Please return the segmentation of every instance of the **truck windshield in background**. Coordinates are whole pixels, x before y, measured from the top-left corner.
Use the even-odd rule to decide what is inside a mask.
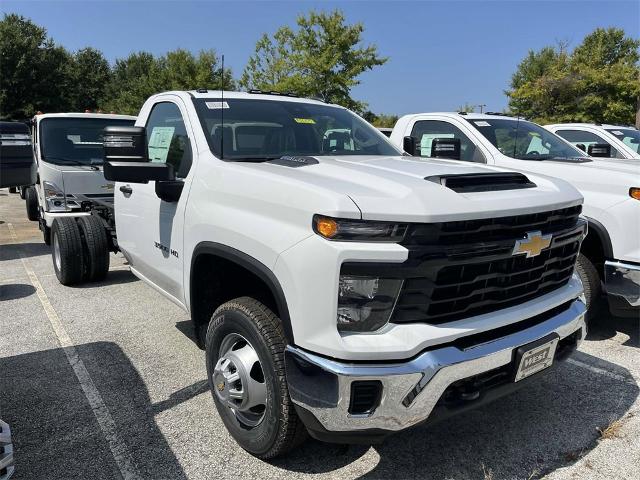
[[[613,135],[619,140],[636,153],[640,153],[640,130],[615,128],[613,129],[607,129],[607,131]]]
[[[39,126],[40,150],[42,159],[47,162],[59,165],[100,165],[103,161],[102,132],[106,126],[134,126],[134,120],[98,118],[52,117],[42,119]]]
[[[472,119],[465,119],[472,125],[503,154],[512,158],[525,160],[576,159],[583,161],[588,159],[585,153],[580,150],[569,145],[552,133],[537,125],[528,121],[513,119]]]
[[[212,151],[219,159],[243,161],[260,161],[288,156],[373,155],[396,156],[402,154],[387,139],[368,123],[346,109],[331,106],[280,100],[278,101],[229,98],[223,99],[193,99],[202,126]]]

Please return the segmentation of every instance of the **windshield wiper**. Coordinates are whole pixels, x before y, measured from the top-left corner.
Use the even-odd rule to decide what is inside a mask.
[[[55,162],[64,162],[64,163],[76,166],[87,166],[95,170],[99,170],[97,165],[101,165],[103,162],[98,163],[94,163],[91,160],[90,163],[84,162],[78,160],[70,159],[62,157],[48,156],[43,156],[43,161],[52,160]]]

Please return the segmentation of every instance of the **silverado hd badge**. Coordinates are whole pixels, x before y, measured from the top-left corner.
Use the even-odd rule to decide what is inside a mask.
[[[526,254],[526,258],[529,258],[537,256],[545,249],[551,245],[552,238],[551,234],[544,235],[539,231],[532,232],[527,232],[525,239],[517,240],[513,251],[512,255]]]

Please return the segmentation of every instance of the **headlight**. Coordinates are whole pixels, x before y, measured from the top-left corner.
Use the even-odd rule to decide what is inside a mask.
[[[42,183],[44,195],[47,207],[47,211],[52,212],[64,212],[68,211],[65,195],[63,190],[58,187],[54,182],[43,181]]]
[[[392,312],[403,280],[395,279],[387,279],[372,277],[341,275],[339,281],[337,317],[338,331],[372,332],[381,328],[388,322]]]
[[[313,226],[314,232],[323,237],[330,240],[373,242],[398,242],[402,240],[407,230],[407,224],[390,222],[369,221],[345,219],[337,219],[314,214],[313,221]]]

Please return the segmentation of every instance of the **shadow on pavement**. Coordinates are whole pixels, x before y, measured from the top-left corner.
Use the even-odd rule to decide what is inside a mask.
[[[70,286],[71,288],[82,289],[98,288],[112,285],[123,284],[140,281],[128,270],[114,270],[109,272],[107,276],[104,280],[95,282],[86,282]]]
[[[589,332],[587,339],[597,341],[607,339],[614,337],[619,333],[623,333],[629,337],[622,345],[640,348],[640,318],[626,318],[613,316],[607,312],[607,314],[600,316],[589,324]]]
[[[120,473],[88,402],[63,350],[59,348],[0,359],[0,404],[3,419],[11,425],[13,435],[16,466],[15,479],[106,479],[121,478]],[[202,389],[201,385],[192,386],[186,393],[178,393],[158,406],[152,405],[144,382],[127,357],[115,343],[99,342],[76,346],[77,350],[100,393],[115,423],[118,436],[126,445],[138,474],[143,478],[186,479],[182,468],[155,422],[154,415],[158,412],[191,398],[194,392]]]
[[[51,253],[50,247],[42,242],[38,243],[30,243],[17,243],[0,245],[0,261],[15,260],[20,258],[20,251],[28,258],[46,255],[50,255]]]
[[[564,362],[537,383],[531,384],[511,395],[490,404],[433,425],[419,426],[389,437],[383,444],[372,446],[379,457],[378,465],[360,478],[379,479],[397,478],[468,479],[484,478],[483,468],[497,479],[523,479],[534,478],[574,462],[582,453],[586,453],[597,446],[598,428],[624,416],[639,395],[639,389],[626,369],[586,354],[578,352],[572,357],[583,364],[594,364],[623,376],[627,381],[598,374],[586,368]],[[284,469],[313,474],[330,472],[356,461],[368,451],[368,447],[327,445],[314,441],[309,441],[286,458],[275,460],[274,464]]]
[[[6,284],[4,285],[0,285],[0,302],[3,301],[13,300],[27,297],[35,293],[36,289],[30,284]]]

